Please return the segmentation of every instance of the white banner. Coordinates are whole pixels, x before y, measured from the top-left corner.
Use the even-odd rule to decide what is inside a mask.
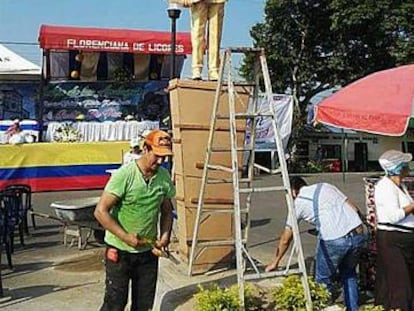
[[[285,151],[286,149],[292,128],[293,108],[293,99],[291,95],[273,94],[272,102],[273,108],[276,118],[276,122],[282,141]],[[271,151],[277,149],[274,138],[274,134],[272,126],[272,119],[269,117],[263,117],[258,119],[258,122],[256,128],[256,145],[255,149],[259,151]],[[270,113],[267,99],[263,93],[259,98],[258,107],[258,111],[263,114],[268,114]],[[249,143],[250,139],[249,129],[247,132],[247,144]],[[250,127],[251,119],[248,123],[248,128]]]

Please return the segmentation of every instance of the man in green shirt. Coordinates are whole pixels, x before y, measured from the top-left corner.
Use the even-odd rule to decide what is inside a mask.
[[[132,285],[132,298],[131,311],[151,310],[154,299],[158,268],[158,258],[155,254],[157,250],[167,247],[169,243],[172,220],[172,204],[170,199],[175,195],[175,190],[168,172],[161,165],[164,161],[166,156],[172,155],[171,146],[171,137],[166,133],[159,130],[154,130],[146,136],[143,147],[143,156],[139,159],[125,165],[118,169],[111,177],[106,186],[95,211],[95,216],[101,225],[105,228],[106,255],[106,287],[104,301],[100,311],[123,311],[127,303],[129,284],[130,280]],[[157,240],[159,213],[160,215],[160,238]]]

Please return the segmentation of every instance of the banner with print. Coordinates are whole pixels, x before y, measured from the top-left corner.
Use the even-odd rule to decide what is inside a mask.
[[[293,99],[291,95],[277,94],[273,94],[272,101],[273,110],[276,117],[276,121],[282,141],[285,150],[286,150],[292,127],[293,109]],[[272,124],[272,118],[268,117],[262,117],[258,119],[256,130],[256,144],[255,149],[258,151],[272,151],[277,149],[274,139],[274,134]],[[261,114],[270,114],[268,100],[264,94],[259,95],[258,110]],[[247,145],[250,140],[250,133],[249,129],[251,126],[251,120],[248,121],[247,141]]]

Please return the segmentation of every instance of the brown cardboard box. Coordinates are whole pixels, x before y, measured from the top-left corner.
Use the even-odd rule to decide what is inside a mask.
[[[212,109],[216,92],[217,82],[212,82],[185,80],[172,80],[170,84],[170,97],[173,134],[174,168],[177,192],[177,204],[179,251],[186,260],[189,256],[192,239],[202,175],[210,127]],[[198,235],[199,240],[234,240],[233,213],[223,213],[203,214],[203,218]],[[224,264],[228,265],[234,258],[234,246],[226,246],[224,247],[211,247],[200,249],[195,258],[193,271],[205,271],[215,266]],[[229,124],[228,120],[217,120],[213,147],[227,148],[228,152],[212,153],[210,164],[222,165],[231,168],[231,149]],[[233,187],[231,183],[210,185],[206,187],[204,207],[213,208],[228,208],[233,211]],[[236,87],[237,93],[235,107],[235,112],[246,112],[248,105],[251,89],[243,87]],[[220,100],[219,114],[228,116],[229,105],[227,88],[223,87]],[[238,147],[242,147],[244,143],[246,120],[236,120]],[[232,179],[232,173],[209,170],[209,177]],[[242,170],[242,152],[238,152],[239,169]]]
[[[180,128],[180,143],[174,143],[173,146],[175,166],[175,173],[187,176],[196,176],[201,177],[203,172],[203,167],[206,154],[209,131],[207,130],[185,130]],[[211,153],[211,157],[210,164],[220,165],[231,168],[231,155],[230,151],[224,151],[222,152],[215,152]],[[230,141],[228,132],[220,131],[216,131],[214,137],[214,142],[213,147],[230,149]],[[209,170],[209,177],[222,178],[230,178],[232,177],[231,173],[220,171]],[[244,133],[238,133],[237,138],[237,144],[240,148],[244,143]],[[238,158],[239,168],[242,169],[243,152],[238,152]]]
[[[211,122],[211,114],[217,86],[217,82],[212,82],[188,80],[178,80],[176,79],[171,81],[169,86],[170,92],[171,112],[173,123],[178,124],[195,124],[209,127]],[[235,112],[246,112],[248,107],[249,96],[252,90],[251,87],[246,87],[236,86],[235,90],[237,93],[235,104]],[[222,89],[218,113],[224,115],[229,115],[228,93],[226,85]],[[223,120],[219,122],[228,126],[228,120]]]
[[[198,241],[226,240],[233,239],[233,213],[217,214],[203,215],[198,234]],[[179,247],[179,251],[183,259],[188,260],[190,255],[193,232],[197,208],[186,207],[184,202],[177,200],[177,219]],[[231,263],[234,251],[234,246],[221,246],[217,247],[197,248],[197,253],[194,262],[193,270],[195,273],[206,271],[217,265],[227,265]]]
[[[204,206],[208,208],[226,208],[233,209],[233,183],[226,183],[224,184],[206,184],[206,188],[204,194]],[[187,207],[197,208],[198,201],[201,184],[201,177],[195,177],[185,176],[178,174],[176,176],[176,186],[177,192],[176,199],[184,202]]]
[[[233,213],[212,213],[214,214],[203,213],[201,220],[198,236],[199,240],[209,241],[231,239],[233,238]],[[177,225],[179,226],[178,235],[179,236],[184,233],[187,241],[192,241],[194,227],[197,209],[192,207],[188,207],[181,201],[177,201]]]

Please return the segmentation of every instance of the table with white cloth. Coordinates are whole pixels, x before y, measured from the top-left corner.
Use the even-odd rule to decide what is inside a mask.
[[[36,141],[40,140],[39,139],[39,125],[37,121],[35,120],[23,120],[19,121],[20,128],[23,134],[32,135],[34,136]],[[10,126],[14,124],[14,120],[0,120],[0,144],[4,144],[8,143],[8,138],[7,140],[6,132]]]
[[[159,121],[116,121],[90,122],[82,121],[80,122],[75,122],[71,123],[74,128],[80,132],[81,136],[81,142],[104,141],[123,141],[138,137],[140,135],[146,130],[159,129]],[[63,122],[49,122],[46,130],[43,136],[43,141],[54,141],[53,135],[56,130]]]

